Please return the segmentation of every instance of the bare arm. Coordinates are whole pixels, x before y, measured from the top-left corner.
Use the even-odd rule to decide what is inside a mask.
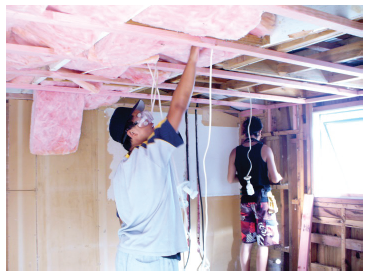
[[[264,160],[267,163],[268,173],[269,180],[273,183],[278,183],[282,178],[282,177],[278,172],[275,163],[274,159],[274,155],[271,148],[265,145],[264,145],[261,153]]]
[[[235,183],[239,182],[239,181],[236,174],[235,160],[236,156],[236,148],[234,148],[231,152],[230,156],[229,157],[228,171],[227,180],[230,183]]]
[[[178,85],[173,94],[173,95],[167,118],[170,123],[175,130],[178,131],[179,126],[182,119],[183,115],[186,111],[192,94],[193,88],[195,82],[196,70],[196,65],[199,55],[199,47],[192,46],[188,62]]]

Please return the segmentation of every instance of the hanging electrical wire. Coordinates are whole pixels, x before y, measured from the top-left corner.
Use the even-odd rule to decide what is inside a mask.
[[[207,194],[207,178],[206,167],[205,162],[210,143],[211,135],[212,113],[212,93],[211,89],[212,85],[212,67],[213,49],[211,49],[210,60],[209,86],[209,128],[207,146],[204,154],[203,161],[203,168],[205,183],[205,227],[203,239],[204,239],[203,248],[204,246],[203,253],[203,259],[200,266],[202,271],[203,270],[210,270],[210,263],[208,259],[207,260],[206,246],[205,248],[206,243],[206,239],[208,226],[208,209],[207,204],[208,206],[207,199],[208,201]]]

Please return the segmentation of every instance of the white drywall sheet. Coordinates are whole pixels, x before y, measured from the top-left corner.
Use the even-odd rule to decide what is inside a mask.
[[[239,141],[239,127],[217,127],[213,126],[212,128],[210,144],[206,158],[207,188],[207,196],[231,196],[240,194],[240,183],[230,184],[227,181],[228,160],[231,150],[237,146]],[[195,114],[188,114],[189,150],[189,175],[192,190],[197,190],[196,155]],[[206,193],[205,186],[205,180],[203,168],[203,159],[208,141],[209,127],[202,124],[202,115],[197,114],[198,148],[198,153],[199,171],[202,196],[204,197]],[[184,142],[173,154],[174,167],[176,167],[177,177],[180,182],[186,181],[186,127],[185,118],[183,117],[179,130]],[[125,155],[127,151],[121,145],[110,138],[107,149],[109,153],[113,155],[113,160],[110,166],[111,170],[110,179],[112,178],[118,165]],[[162,120],[159,112],[153,112],[155,126]],[[115,109],[109,108],[105,110],[105,114],[110,117]],[[114,199],[111,186],[107,195],[109,199]],[[164,119],[168,113],[163,113]],[[106,126],[108,131],[108,124]]]

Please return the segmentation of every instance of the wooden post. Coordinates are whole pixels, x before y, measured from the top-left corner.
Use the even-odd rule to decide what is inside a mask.
[[[312,225],[313,207],[313,195],[304,194],[304,201],[302,219],[302,225],[301,229],[300,242],[298,258],[298,266],[297,271],[308,271],[309,259],[310,259],[309,254],[311,243],[311,229]]]
[[[346,212],[345,208],[341,208],[341,217],[342,221],[341,228],[341,269],[342,271],[346,271]]]
[[[307,104],[305,105],[306,111],[306,122],[304,134],[306,141],[305,140],[306,160],[306,188],[305,193],[310,194],[312,194],[312,165],[311,167],[312,159],[312,144],[311,140],[312,126],[312,112],[313,108],[312,104]]]
[[[289,269],[291,271],[297,271],[298,253],[298,229],[297,231],[298,225],[298,217],[297,212],[299,207],[298,203],[293,205],[293,199],[297,198],[297,173],[296,175],[297,169],[296,162],[295,145],[291,142],[291,138],[288,134],[287,139],[287,145],[288,153],[287,157],[288,169],[288,176],[289,188],[288,193],[289,211],[288,215],[289,215],[289,261],[290,264]]]

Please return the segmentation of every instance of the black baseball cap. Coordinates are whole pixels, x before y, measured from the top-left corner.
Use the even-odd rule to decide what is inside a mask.
[[[141,112],[144,110],[145,106],[144,102],[140,99],[135,105],[133,108],[120,107],[116,108],[110,120],[109,127],[110,136],[111,136],[113,140],[122,144],[123,144],[124,137],[125,137],[127,133],[126,133],[125,129],[127,121],[129,120],[132,114],[135,110],[139,110]]]

